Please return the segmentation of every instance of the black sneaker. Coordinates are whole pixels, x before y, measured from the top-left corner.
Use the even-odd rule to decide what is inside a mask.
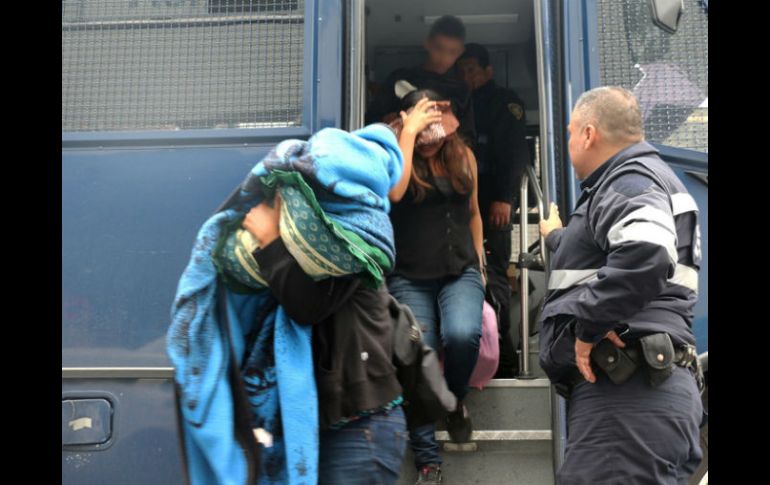
[[[471,441],[472,427],[472,423],[466,406],[459,402],[457,410],[449,414],[446,419],[448,433],[452,442],[457,443],[467,443]]]
[[[415,485],[438,485],[442,484],[443,480],[440,465],[436,464],[429,464],[419,469],[417,483],[416,481]]]

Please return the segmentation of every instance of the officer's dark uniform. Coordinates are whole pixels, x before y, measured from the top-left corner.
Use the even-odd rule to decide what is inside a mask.
[[[644,141],[627,147],[598,168],[581,184],[583,191],[567,227],[551,231],[545,242],[552,251],[551,270],[542,317],[540,364],[549,377],[568,398],[568,436],[565,461],[557,474],[557,484],[627,483],[684,484],[702,459],[698,433],[703,411],[692,365],[695,357],[692,324],[700,261],[700,241],[696,203],[667,164],[660,159],[656,149]],[[590,354],[597,382],[593,384],[584,381],[575,367],[574,338],[597,344]],[[612,329],[626,342],[628,352],[618,352],[603,336]]]
[[[510,221],[502,228],[491,228],[489,222],[489,210],[491,202],[497,201],[511,204],[514,213],[518,199],[520,181],[529,161],[529,152],[526,140],[526,129],[523,103],[514,91],[500,87],[491,80],[472,92],[472,97],[477,138],[474,150],[478,164],[479,184],[478,198],[483,224],[487,264],[488,289],[500,304],[499,325],[501,343],[500,352],[500,370],[509,371],[517,367],[517,359],[510,335],[510,306],[511,290],[506,273],[511,255],[511,235],[512,225]],[[506,378],[514,375],[500,374]]]
[[[475,139],[474,118],[469,88],[461,81],[454,67],[442,75],[426,70],[420,66],[409,68],[403,68],[393,71],[387,78],[379,95],[374,98],[365,118],[366,124],[380,122],[387,113],[399,113],[401,101],[395,94],[394,85],[398,80],[405,80],[419,89],[431,89],[452,102],[451,106],[460,124],[458,132],[470,146]]]

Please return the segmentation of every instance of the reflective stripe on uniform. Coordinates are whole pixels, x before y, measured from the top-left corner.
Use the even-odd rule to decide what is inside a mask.
[[[596,279],[598,269],[593,269],[571,270],[560,269],[551,271],[548,283],[548,290],[564,289],[581,284],[587,283]]]
[[[673,217],[669,214],[659,209],[649,206],[645,206],[631,213],[612,226],[607,235],[611,248],[626,242],[641,241],[658,245],[665,248],[672,262],[677,262],[676,233]]]
[[[598,269],[587,269],[583,270],[555,270],[551,272],[548,284],[548,290],[560,290],[583,284],[589,283],[597,279]],[[697,293],[698,291],[698,271],[694,268],[681,264],[677,264],[674,275],[666,281],[670,283],[685,287]]]
[[[685,287],[697,293],[698,291],[698,272],[695,268],[682,264],[676,264],[675,272],[672,278],[668,279],[668,282]]]
[[[692,196],[688,193],[677,193],[671,195],[673,214],[675,216],[687,212],[694,211],[698,212],[698,208],[696,202]]]

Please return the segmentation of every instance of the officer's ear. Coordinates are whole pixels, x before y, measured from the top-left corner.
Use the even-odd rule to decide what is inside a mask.
[[[584,144],[584,150],[587,150],[593,147],[596,143],[599,137],[599,134],[596,126],[590,123],[585,126],[584,133],[585,137],[583,142]]]
[[[494,74],[494,70],[491,64],[490,64],[484,68],[485,75],[486,75],[488,79],[491,79],[492,78]]]

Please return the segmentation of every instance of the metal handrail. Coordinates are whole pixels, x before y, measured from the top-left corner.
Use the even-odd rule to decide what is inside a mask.
[[[348,104],[348,129],[353,130],[360,128],[364,125],[365,89],[366,80],[364,74],[365,54],[364,50],[365,40],[365,6],[363,0],[349,0],[349,9],[348,56],[348,81],[350,85]]]
[[[540,235],[540,261],[535,260],[528,251],[528,227],[527,208],[529,184],[533,186],[538,205],[539,221],[543,219],[544,213],[543,193],[537,182],[537,178],[533,167],[528,165],[521,182],[520,191],[520,216],[519,220],[520,236],[519,266],[521,283],[519,292],[520,296],[521,328],[521,342],[522,350],[521,369],[518,377],[525,379],[534,378],[529,368],[529,296],[528,287],[529,277],[528,272],[530,267],[541,262],[547,268],[547,258],[544,238]]]

